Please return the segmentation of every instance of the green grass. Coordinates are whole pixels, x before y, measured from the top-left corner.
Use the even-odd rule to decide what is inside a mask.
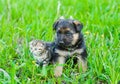
[[[64,81],[68,84],[72,83],[73,84],[97,84],[101,83],[106,84],[117,84],[117,83],[120,79],[120,1],[118,0],[64,0],[60,0],[60,2],[56,0],[0,0],[0,68],[4,70],[4,71],[0,70],[0,84],[54,84],[57,82],[59,83],[57,84],[61,84],[62,81]],[[68,68],[65,68],[62,77],[56,78],[53,75],[53,66],[48,66],[47,68],[48,72],[48,76],[45,77],[41,76],[41,67],[36,67],[34,63],[34,59],[32,58],[28,48],[28,43],[32,38],[36,39],[40,39],[46,41],[53,41],[54,39],[54,31],[52,30],[52,26],[55,20],[61,16],[66,16],[64,17],[68,18],[72,16],[76,19],[80,20],[84,25],[83,31],[86,42],[86,44],[88,52],[88,71],[85,73],[80,73],[76,76],[70,72],[72,71],[76,72],[77,67],[73,68],[71,67],[72,62],[69,62],[71,63],[65,66]],[[58,10],[58,3],[60,3],[60,8]],[[18,45],[21,41],[22,45]],[[20,51],[16,53],[16,49]]]

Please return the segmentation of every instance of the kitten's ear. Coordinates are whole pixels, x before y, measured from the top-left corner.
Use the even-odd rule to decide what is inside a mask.
[[[45,46],[46,46],[46,42],[41,43]]]
[[[80,22],[76,20],[73,20],[73,23],[75,26],[76,31],[79,32],[82,30],[83,26],[84,25]]]
[[[39,43],[43,45],[45,45],[46,42],[42,41],[44,40],[39,40]]]

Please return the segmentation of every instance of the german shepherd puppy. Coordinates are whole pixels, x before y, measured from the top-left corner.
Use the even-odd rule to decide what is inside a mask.
[[[58,77],[62,75],[63,68],[64,67],[60,65],[63,64],[66,62],[66,61],[68,57],[76,56],[75,57],[77,58],[77,62],[80,70],[81,67],[83,71],[86,71],[87,69],[87,60],[86,62],[87,53],[85,44],[82,33],[81,34],[82,27],[83,29],[83,24],[80,22],[76,20],[71,19],[67,19],[61,18],[63,19],[58,19],[53,25],[53,31],[54,29],[56,33],[55,36],[55,42],[53,50],[54,53],[53,53],[52,57],[55,63],[58,63],[59,65],[55,67],[54,73],[55,77]]]

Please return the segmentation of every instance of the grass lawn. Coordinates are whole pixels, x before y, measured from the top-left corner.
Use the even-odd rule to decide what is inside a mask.
[[[64,81],[68,84],[117,84],[118,81],[120,81],[120,1],[118,0],[59,0],[4,0],[0,0],[0,84],[54,84],[57,82],[60,84]],[[80,21],[84,24],[83,32],[85,39],[88,52],[88,59],[87,57],[88,65],[88,69],[86,73],[80,73],[77,75],[73,74],[77,71],[77,67],[72,68],[73,62],[72,64],[72,59],[68,64],[64,65],[67,67],[64,70],[62,77],[56,78],[54,77],[53,72],[53,66],[51,65],[47,67],[48,75],[43,77],[41,71],[41,67],[36,67],[35,64],[34,60],[31,55],[29,51],[28,44],[31,39],[40,39],[46,41],[53,41],[54,39],[54,33],[56,33],[52,30],[52,26],[55,20],[61,16],[66,16],[64,17],[68,18],[71,16]]]

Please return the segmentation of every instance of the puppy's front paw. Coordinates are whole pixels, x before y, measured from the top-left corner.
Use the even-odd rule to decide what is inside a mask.
[[[60,77],[62,75],[62,71],[63,67],[61,66],[57,66],[54,71],[54,76],[56,77]]]

